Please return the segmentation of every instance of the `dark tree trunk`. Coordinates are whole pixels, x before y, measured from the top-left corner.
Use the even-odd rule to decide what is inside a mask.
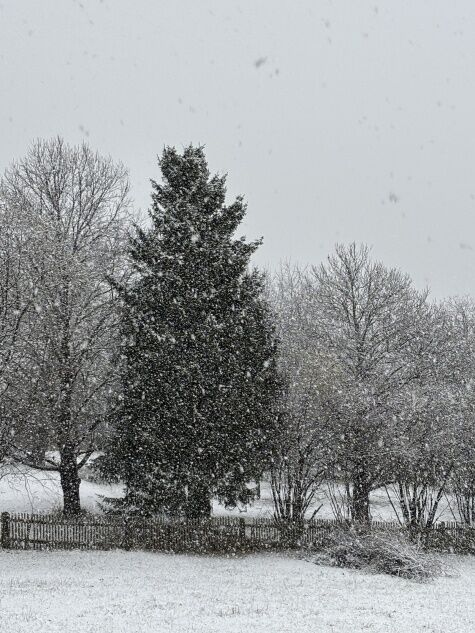
[[[72,409],[74,374],[72,367],[71,350],[70,307],[69,299],[70,279],[66,274],[63,280],[63,285],[60,291],[60,315],[62,326],[62,333],[60,351],[61,357],[60,398],[58,404],[58,410],[57,429],[60,440],[60,478],[63,494],[63,512],[67,515],[75,515],[80,513],[80,481],[77,463],[76,445],[73,440],[75,427],[72,418]]]
[[[59,468],[61,485],[63,493],[63,512],[67,515],[75,515],[81,513],[80,498],[80,479],[78,471],[76,454],[71,446],[67,445],[60,451],[61,463]]]
[[[364,469],[358,468],[354,474],[353,481],[352,504],[352,519],[355,525],[363,529],[368,529],[370,525],[370,502],[369,497],[371,489]]]
[[[188,485],[188,496],[186,506],[186,518],[191,520],[200,519],[206,519],[210,517],[211,513],[211,504],[210,493],[206,484],[202,484],[201,482],[197,482]]]

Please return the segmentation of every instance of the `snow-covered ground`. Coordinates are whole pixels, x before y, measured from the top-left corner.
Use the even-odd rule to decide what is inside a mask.
[[[10,552],[0,551],[0,630],[4,633],[84,632],[139,633],[243,633],[359,633],[367,630],[376,633],[470,633],[475,630],[475,602],[472,597],[475,578],[475,558],[451,558],[459,571],[458,576],[421,584],[385,576],[318,566],[286,555],[267,554],[236,558],[170,555],[138,552]]]
[[[20,466],[13,468],[4,466],[0,471],[0,511],[21,512],[49,512],[61,508],[62,498],[58,472],[42,471]],[[218,515],[232,515],[247,518],[257,517],[262,518],[271,518],[273,514],[273,503],[269,484],[264,481],[261,485],[261,497],[249,506],[232,509],[225,508],[215,501],[213,505],[213,514]],[[122,493],[122,486],[118,485],[110,486],[89,481],[83,476],[80,488],[82,508],[92,512],[100,512],[101,497],[119,497]],[[395,521],[394,511],[390,504],[385,490],[377,490],[371,494],[371,509],[374,520]],[[308,514],[320,506],[317,516],[321,518],[333,518],[331,505],[323,491]],[[454,521],[454,519],[444,498],[440,505],[439,520]],[[397,508],[397,500],[393,497],[393,503]]]
[[[33,469],[22,466],[4,466],[0,471],[0,511],[37,513],[42,512],[50,512],[62,507],[62,496],[58,473],[53,471],[45,471]],[[93,512],[100,512],[99,504],[102,496],[115,497],[122,495],[122,486],[112,486],[94,483],[89,481],[83,480],[80,487],[81,502],[84,509]]]
[[[273,518],[273,501],[269,483],[261,482],[261,498],[255,501],[247,507],[242,507],[234,509],[227,509],[215,502],[213,505],[213,513],[219,515],[231,515],[245,517]],[[374,520],[387,521],[396,521],[397,519],[393,508],[388,498],[388,493],[383,489],[375,490],[371,495],[371,512]],[[308,512],[308,516],[312,515],[314,509],[318,509],[317,518],[334,518],[331,504],[324,490],[318,496],[313,505]],[[451,512],[445,497],[440,504],[440,508],[437,514],[438,520],[451,521],[455,520]],[[397,498],[391,490],[388,490],[390,496],[393,504],[397,509],[398,505]]]
[[[72,631],[77,632],[177,632],[235,633],[244,631],[276,633],[311,632],[326,633],[375,632],[468,633],[475,630],[475,602],[472,597],[475,580],[475,558],[451,557],[452,564],[459,569],[459,575],[423,585],[379,575],[316,566],[290,555],[262,554],[236,558],[168,555],[139,552],[25,552],[0,550],[0,632],[5,633]],[[0,509],[16,512],[47,512],[61,507],[61,492],[57,473],[10,467],[0,472]],[[107,486],[82,480],[81,502],[87,510],[99,511],[100,496],[120,496],[121,486]],[[236,509],[234,513],[244,517],[269,517],[273,514],[269,485],[262,483],[262,498],[246,509]],[[383,519],[393,519],[393,512],[384,492],[376,492],[373,498],[373,515]],[[317,502],[324,504],[318,516],[332,516],[330,504],[323,498]],[[215,503],[213,512],[220,514],[231,512]]]

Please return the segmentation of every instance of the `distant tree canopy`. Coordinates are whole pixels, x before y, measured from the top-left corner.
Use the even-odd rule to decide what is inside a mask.
[[[275,520],[303,529],[305,519],[316,514],[324,490],[336,516],[368,529],[372,519],[371,494],[376,488],[384,488],[396,514],[412,535],[434,527],[443,497],[450,496],[450,512],[467,525],[475,526],[475,305],[471,298],[432,302],[427,291],[417,292],[409,276],[374,260],[366,245],[338,245],[322,265],[306,268],[285,266],[269,277],[252,268],[250,260],[260,243],[237,236],[247,208],[241,197],[226,204],[226,176],[210,175],[203,147],[165,148],[159,160],[162,180],[153,183],[149,228],[132,227],[127,170],[83,145],[74,147],[57,138],[33,143],[25,158],[11,165],[0,180],[0,463],[11,458],[33,468],[59,471],[65,514],[80,513],[80,472],[94,451],[103,448],[102,474],[124,484],[125,496],[114,503],[125,511],[151,515],[162,512],[194,519],[209,516],[214,499],[231,506],[253,499],[252,481],[269,472]]]
[[[278,518],[283,514],[300,516],[302,508],[312,510],[309,503],[324,482],[336,516],[367,526],[371,520],[370,493],[377,488],[390,487],[392,498],[396,500],[400,518],[410,529],[430,528],[436,517],[440,500],[455,482],[461,507],[471,506],[475,497],[471,470],[462,465],[468,454],[473,455],[474,396],[473,391],[473,305],[456,303],[452,305],[431,303],[426,292],[415,291],[409,276],[372,260],[368,247],[338,245],[325,264],[308,270],[286,267],[274,278],[271,294],[280,342],[279,367],[286,382],[285,399],[272,472],[272,483]],[[287,506],[281,502],[282,490],[288,496]]]

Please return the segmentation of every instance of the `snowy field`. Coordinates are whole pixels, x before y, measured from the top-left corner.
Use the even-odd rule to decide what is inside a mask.
[[[9,467],[0,468],[0,511],[21,512],[33,513],[38,512],[49,512],[62,508],[62,497],[58,472],[34,470],[22,466],[13,469]],[[271,518],[273,514],[272,498],[269,483],[261,482],[261,497],[251,505],[230,510],[214,502],[212,511],[216,515],[231,515],[246,518],[256,517]],[[121,497],[123,487],[119,485],[112,486],[90,482],[83,474],[80,490],[82,507],[91,512],[100,512],[101,497]],[[384,490],[377,490],[371,494],[371,510],[374,520],[395,521],[395,515]],[[321,506],[317,516],[321,518],[333,518],[331,505],[323,492],[316,501],[313,508]],[[453,521],[454,517],[448,508],[446,500],[442,500],[438,516],[440,520]],[[393,496],[393,502],[396,507],[398,502]]]
[[[285,555],[269,554],[230,559],[217,557],[186,556],[132,552],[0,552],[0,630],[4,633],[82,632],[199,633],[356,633],[367,631],[378,633],[470,633],[475,630],[475,602],[472,597],[475,580],[475,558],[452,557],[451,562],[458,570],[458,576],[421,584],[380,575],[322,567]]]
[[[140,632],[273,633],[357,633],[365,631],[404,633],[467,633],[475,631],[475,602],[472,595],[475,582],[475,557],[447,557],[457,574],[424,585],[385,576],[318,566],[298,559],[296,555],[259,554],[235,558],[171,555],[140,552],[24,552],[0,550],[0,633],[71,632]],[[23,469],[4,471],[0,482],[0,510],[23,512],[51,511],[61,506],[61,493],[57,474]],[[91,511],[99,511],[100,495],[119,496],[122,488],[83,481],[81,485],[82,506]],[[272,507],[269,486],[262,484],[262,498],[248,508],[233,511],[244,517],[271,517]],[[393,514],[384,492],[373,495],[373,514],[381,518],[393,519]],[[330,504],[322,498],[323,507],[318,516],[331,516]],[[215,503],[214,512],[220,514],[229,512]]]

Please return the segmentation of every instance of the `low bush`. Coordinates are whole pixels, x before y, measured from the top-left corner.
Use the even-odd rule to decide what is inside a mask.
[[[360,534],[351,529],[340,529],[328,535],[320,546],[319,550],[311,554],[307,559],[315,563],[348,568],[363,569],[377,573],[382,573],[419,581],[429,580],[439,576],[448,575],[449,571],[446,565],[436,556],[428,553],[409,541],[402,535],[384,532]]]

